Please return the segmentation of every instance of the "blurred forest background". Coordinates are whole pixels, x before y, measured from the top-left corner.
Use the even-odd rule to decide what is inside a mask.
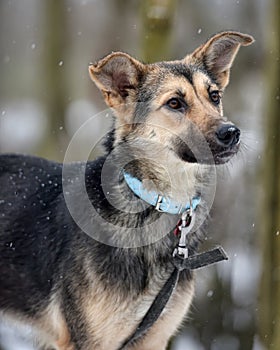
[[[147,62],[181,58],[218,31],[232,29],[253,35],[256,41],[252,46],[240,50],[232,70],[231,81],[224,98],[225,114],[241,128],[244,147],[236,159],[225,169],[220,169],[217,191],[208,232],[208,239],[203,248],[219,243],[223,245],[229,255],[230,261],[197,271],[197,292],[191,312],[182,330],[169,346],[173,350],[251,350],[280,349],[280,188],[279,140],[280,128],[279,103],[279,0],[48,0],[0,0],[0,152],[13,152],[28,153],[62,161],[69,142],[77,129],[88,119],[105,108],[100,94],[90,81],[87,70],[88,64],[113,51],[121,50]],[[33,350],[32,344],[22,336],[19,331],[14,332],[12,324],[2,323],[0,330],[0,350]],[[82,150],[89,141],[92,145],[99,137],[103,126],[101,122],[93,128],[80,146]],[[23,333],[31,331],[27,327]]]

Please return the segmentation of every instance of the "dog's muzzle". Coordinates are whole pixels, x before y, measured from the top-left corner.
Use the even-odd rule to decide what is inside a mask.
[[[227,124],[223,124],[217,128],[214,138],[209,144],[212,151],[213,157],[216,164],[223,164],[227,162],[234,155],[238,152],[240,143],[240,139],[241,131],[234,125],[229,123]]]
[[[226,147],[229,148],[234,146],[239,143],[240,139],[240,135],[241,133],[239,129],[235,126],[231,124],[225,124],[227,125],[222,125],[216,132],[217,141],[222,147]]]

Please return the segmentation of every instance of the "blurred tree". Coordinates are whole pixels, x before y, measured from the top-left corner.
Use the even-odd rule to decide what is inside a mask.
[[[235,304],[232,298],[232,289],[234,288],[231,280],[222,280],[218,273],[217,269],[212,268],[213,274],[209,287],[210,294],[207,294],[204,299],[194,299],[194,307],[191,314],[192,322],[186,325],[187,332],[199,334],[199,338],[205,349],[221,349],[221,345],[219,345],[219,339],[228,339],[228,342],[239,343],[239,349],[253,349],[253,344],[255,331],[255,327],[254,323],[249,323],[240,327],[236,327],[236,315],[239,315],[240,306]],[[229,343],[227,348],[233,348]],[[239,316],[239,320],[243,319]]]
[[[268,348],[278,350],[280,349],[280,233],[280,158],[279,154],[280,144],[280,123],[279,112],[280,78],[279,59],[280,55],[279,48],[280,26],[280,4],[279,0],[274,0],[272,15],[273,15],[273,26],[267,30],[269,47],[268,68],[269,66],[268,78],[267,101],[266,106],[268,106],[266,133],[266,149],[264,162],[263,177],[264,197],[263,206],[261,211],[263,247],[264,252],[263,259],[263,274],[261,284],[261,300],[259,316],[259,323],[261,338]]]
[[[54,0],[45,0],[44,4],[45,24],[44,30],[45,36],[43,59],[41,63],[43,67],[44,77],[42,83],[44,88],[43,92],[44,94],[43,98],[45,102],[49,125],[49,129],[47,133],[47,137],[44,141],[41,150],[41,155],[49,158],[58,159],[62,157],[61,149],[64,126],[64,116],[67,102],[66,98],[67,94],[67,88],[64,76],[64,69],[63,69],[67,40],[67,20],[66,16],[67,10],[66,2],[63,0],[58,1]]]
[[[170,54],[170,44],[171,32],[174,15],[176,4],[176,0],[144,0],[142,3],[143,27],[142,42],[142,54],[143,60],[148,62],[159,61],[164,59],[168,59]]]

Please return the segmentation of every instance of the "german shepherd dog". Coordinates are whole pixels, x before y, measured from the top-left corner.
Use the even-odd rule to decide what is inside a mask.
[[[158,194],[158,198],[168,198],[183,208],[195,198],[200,197],[194,226],[188,236],[188,250],[190,255],[195,254],[203,237],[200,227],[209,209],[204,190],[211,187],[210,165],[224,164],[239,150],[241,131],[224,117],[221,99],[229,80],[231,66],[240,47],[253,43],[253,37],[237,32],[230,31],[217,34],[181,60],[144,64],[125,53],[115,52],[89,66],[90,77],[101,91],[107,104],[113,112],[114,126],[105,138],[106,154],[94,161],[72,163],[64,165],[36,157],[6,154],[0,156],[0,302],[1,318],[30,324],[34,330],[39,349],[76,350],[118,350],[136,329],[173,270],[172,254],[178,240],[173,231],[180,216],[181,209],[174,213],[156,203],[149,202],[141,193]],[[143,350],[165,349],[170,338],[177,330],[187,313],[194,293],[192,271],[186,270],[181,273],[176,288],[160,316],[141,338],[124,348]],[[85,187],[88,203],[95,209],[90,212],[85,207],[81,182]],[[210,152],[199,151],[204,140]],[[82,181],[75,181],[77,174],[83,174]],[[67,202],[70,193],[71,211]],[[139,184],[140,192],[134,190]],[[87,228],[92,234],[86,234]]]

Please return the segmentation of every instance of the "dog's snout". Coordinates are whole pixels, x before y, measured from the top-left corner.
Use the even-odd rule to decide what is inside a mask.
[[[227,147],[236,145],[239,142],[240,138],[240,130],[235,126],[231,124],[227,124],[222,126],[217,130],[216,135],[219,142],[222,146],[226,146]]]

